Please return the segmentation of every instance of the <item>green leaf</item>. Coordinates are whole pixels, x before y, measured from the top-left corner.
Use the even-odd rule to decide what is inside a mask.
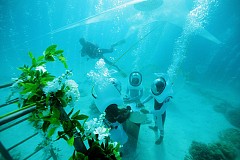
[[[46,82],[52,81],[54,78],[54,76],[47,76],[49,77],[45,77],[41,78],[41,83],[45,85],[48,83]]]
[[[54,53],[56,49],[57,45],[52,45],[48,47],[45,51],[45,56],[50,55],[52,56]]]
[[[36,67],[37,66],[37,62],[35,58],[33,58],[32,61],[32,67]]]
[[[24,88],[22,92],[19,93],[24,94],[25,94],[31,91],[31,92],[35,93],[36,89],[37,91],[38,85],[37,84],[29,83],[21,83]]]
[[[84,154],[80,152],[76,152],[76,159],[79,160],[88,160],[88,157],[84,155]]]
[[[45,56],[45,60],[48,61],[55,61],[54,57],[50,55],[46,55],[48,56]]]
[[[60,97],[59,99],[62,105],[62,107],[66,107],[67,106],[67,102],[64,98]]]
[[[69,118],[72,113],[73,113],[74,109],[73,107],[69,113],[68,112],[68,116]]]
[[[49,120],[51,124],[58,125],[60,125],[60,123],[59,119],[54,118],[50,118],[50,120]]]
[[[68,138],[66,136],[64,131],[58,131],[58,137],[55,141],[59,140],[61,138],[65,139],[67,142]],[[65,137],[64,138],[64,136],[65,136]]]
[[[74,117],[72,117],[72,119],[81,120],[89,119],[88,118],[88,116],[83,114],[79,115],[78,115]]]
[[[39,56],[37,59],[38,63],[40,61],[42,61],[44,60],[44,56]],[[44,61],[44,63],[45,63],[45,62]]]
[[[77,112],[75,112],[71,118],[72,119],[73,119],[77,116],[79,115],[80,111],[79,109]]]
[[[72,120],[72,121],[75,126],[82,132],[84,131],[84,129],[79,121],[75,119]]]
[[[70,120],[68,121],[63,121],[62,124],[64,130],[66,134],[67,134],[72,131],[73,127],[74,127],[71,121]]]
[[[94,140],[92,139],[88,139],[88,143],[90,148],[92,147]]]
[[[34,60],[34,57],[32,53],[30,52],[28,54],[32,60],[33,58]]]
[[[65,57],[63,55],[59,55],[61,56],[58,56],[59,61],[63,63],[65,68],[67,69],[68,67],[68,65],[67,65]]]
[[[54,55],[58,55],[63,53],[65,51],[63,50],[58,50],[56,51],[55,51]]]
[[[38,62],[37,66],[41,66],[45,64],[47,62]]]
[[[51,94],[47,94],[46,99],[46,106],[48,106],[49,105],[50,95]]]
[[[39,96],[35,93],[30,93],[28,96],[28,100],[29,100],[34,96]]]
[[[60,115],[60,111],[55,107],[52,107],[53,111],[52,109],[52,117],[50,118],[54,118],[59,119]]]
[[[71,138],[67,140],[67,143],[71,146],[73,146],[74,140],[74,136],[71,137]]]
[[[50,122],[48,121],[44,121],[43,125],[42,126],[43,133],[44,131],[45,133],[50,125]]]
[[[102,150],[103,149],[105,148],[103,142],[101,145]]]
[[[58,127],[54,127],[52,128],[48,131],[48,135],[46,135],[50,138],[54,133],[57,128]]]
[[[68,141],[68,139],[66,135],[62,135],[58,137],[55,141],[60,140],[58,139],[62,138],[67,141]]]

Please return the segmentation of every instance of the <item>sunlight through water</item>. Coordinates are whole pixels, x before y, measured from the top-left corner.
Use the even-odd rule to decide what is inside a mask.
[[[217,2],[216,0],[198,0],[194,1],[194,6],[192,10],[188,13],[186,21],[181,34],[176,41],[175,44],[173,52],[173,58],[172,62],[167,71],[168,74],[171,80],[175,78],[180,67],[183,61],[186,57],[186,48],[188,44],[189,38],[193,35],[197,33],[199,29],[204,28],[208,22],[208,17],[210,10],[212,6],[216,6]]]

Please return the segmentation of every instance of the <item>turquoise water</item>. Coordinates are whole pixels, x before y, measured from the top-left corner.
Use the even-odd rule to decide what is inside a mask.
[[[212,143],[219,140],[219,132],[229,128],[240,129],[240,118],[239,94],[240,86],[240,46],[239,42],[240,32],[239,10],[240,5],[239,1],[215,0],[199,0],[191,1],[169,0],[157,1],[160,3],[152,5],[150,0],[145,5],[141,5],[145,0],[100,0],[96,1],[88,0],[55,0],[48,2],[38,0],[34,1],[27,0],[23,1],[12,0],[8,1],[0,0],[0,53],[1,57],[0,62],[1,71],[0,78],[1,85],[10,83],[12,78],[18,77],[20,73],[17,67],[31,64],[31,60],[28,56],[29,50],[35,57],[40,56],[47,47],[53,44],[57,45],[59,49],[63,49],[69,68],[73,73],[72,78],[78,83],[81,96],[75,107],[92,117],[96,116],[91,107],[93,102],[91,91],[93,85],[105,82],[106,78],[113,77],[118,79],[122,85],[122,95],[124,95],[129,79],[113,67],[106,64],[101,70],[96,66],[98,59],[89,59],[81,57],[79,39],[83,37],[87,40],[103,48],[109,48],[112,44],[125,39],[125,43],[115,47],[115,51],[104,55],[107,59],[114,63],[127,75],[136,70],[142,73],[144,92],[143,99],[148,96],[152,81],[156,78],[156,73],[167,73],[174,84],[173,89],[174,93],[172,101],[172,106],[167,109],[167,115],[165,127],[165,136],[163,144],[155,145],[155,134],[148,129],[148,125],[153,125],[153,121],[149,124],[142,124],[140,131],[136,153],[122,159],[134,159],[138,160],[151,159],[173,160],[178,159],[183,159],[187,153],[192,141],[198,141],[204,143]],[[0,140],[7,149],[22,140],[27,130],[29,135],[35,132],[28,123],[24,123],[1,133]],[[11,155],[22,159],[31,153],[42,138],[40,135],[10,151]],[[72,153],[72,148],[62,142],[56,142],[52,144],[59,149],[59,159],[67,159]],[[55,63],[47,65],[47,70],[56,76],[59,76],[66,71],[61,63]],[[10,89],[0,89],[0,101],[2,105],[6,102],[6,98],[10,93]],[[16,105],[0,108],[1,115],[16,109]],[[37,153],[32,159],[41,159],[45,151]],[[215,111],[218,106],[223,106],[227,110],[223,113]],[[150,101],[145,105],[148,109],[152,108],[154,102]],[[148,115],[149,120],[153,118]]]

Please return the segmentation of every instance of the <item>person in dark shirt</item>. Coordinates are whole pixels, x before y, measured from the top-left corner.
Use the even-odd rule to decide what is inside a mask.
[[[84,57],[84,56],[88,56],[93,59],[98,58],[98,59],[100,58],[104,58],[103,55],[103,54],[108,53],[112,53],[114,51],[114,47],[121,44],[125,43],[125,40],[122,40],[112,45],[111,46],[109,49],[103,49],[92,43],[87,41],[83,38],[79,38],[81,39],[79,41],[82,46],[81,52],[81,56]]]
[[[113,43],[109,49],[104,49],[99,47],[99,46],[87,41],[83,38],[79,38],[81,39],[79,41],[82,46],[81,53],[81,57],[83,57],[87,56],[92,59],[98,59],[102,58],[107,64],[116,68],[119,72],[120,73],[125,77],[127,76],[119,67],[107,59],[103,56],[106,53],[112,53],[114,51],[114,47],[115,47],[124,43],[125,43],[125,41],[124,39],[114,44]]]

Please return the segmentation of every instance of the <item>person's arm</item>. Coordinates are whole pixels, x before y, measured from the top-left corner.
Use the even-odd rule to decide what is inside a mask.
[[[153,97],[154,96],[150,95],[141,102],[143,105],[152,99]]]
[[[141,88],[140,92],[139,90],[140,94],[139,97],[141,98],[143,95],[143,88]]]

